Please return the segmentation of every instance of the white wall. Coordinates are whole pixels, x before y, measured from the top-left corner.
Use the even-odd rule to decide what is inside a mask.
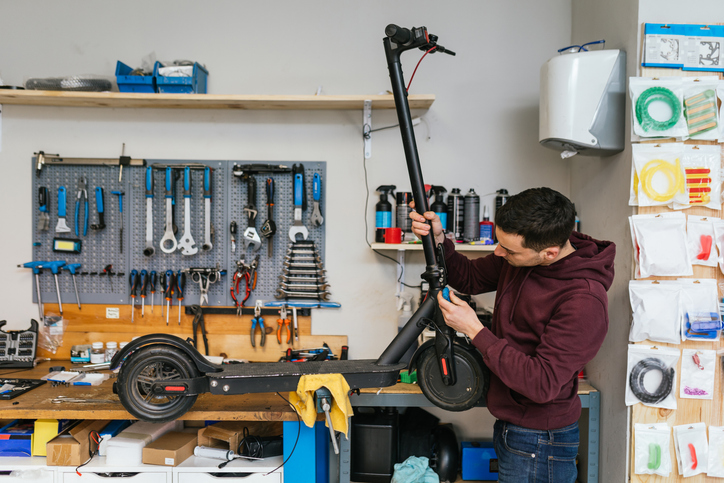
[[[173,1],[129,1],[117,3],[74,0],[62,2],[44,0],[32,2],[3,2],[0,11],[0,75],[6,84],[20,85],[25,78],[86,74],[113,74],[117,59],[134,66],[152,50],[159,59],[193,59],[204,63],[210,72],[209,94],[313,94],[321,84],[324,94],[375,94],[390,88],[381,39],[388,22],[408,26],[426,25],[457,56],[429,55],[421,65],[409,92],[436,94],[432,108],[418,113],[427,121],[416,128],[425,182],[489,194],[502,187],[514,193],[533,186],[548,186],[569,194],[569,164],[552,151],[540,147],[537,140],[539,67],[571,38],[571,0],[478,1],[350,2],[319,0],[303,2]],[[396,333],[395,264],[372,253],[365,244],[364,219],[365,188],[362,162],[361,111],[211,111],[27,107],[7,105],[3,109],[0,161],[0,198],[6,235],[0,241],[0,296],[2,315],[11,327],[25,327],[38,310],[31,303],[31,273],[15,266],[31,259],[31,155],[39,149],[69,157],[117,157],[124,142],[128,156],[148,158],[327,161],[327,257],[325,262],[335,301],[342,302],[342,310],[314,312],[313,329],[316,334],[347,334],[353,358],[375,358]],[[367,161],[370,189],[387,183],[410,190],[398,130],[389,130],[373,134],[373,158]],[[407,283],[418,284],[422,257],[413,255],[407,269]],[[396,123],[395,111],[374,111],[373,128]],[[407,80],[421,54],[409,53],[402,58]],[[369,202],[370,241],[376,197],[372,192]],[[474,434],[479,428],[469,424],[463,431]],[[492,195],[481,201],[492,207]]]

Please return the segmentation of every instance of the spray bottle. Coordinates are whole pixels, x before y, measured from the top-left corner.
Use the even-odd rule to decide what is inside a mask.
[[[440,186],[434,186],[434,184],[431,188],[431,192],[435,197],[435,199],[431,206],[432,211],[439,216],[441,223],[443,227],[443,231],[447,229],[447,206],[443,199],[444,195],[447,191],[444,187]]]
[[[379,201],[376,205],[375,242],[382,243],[384,242],[384,228],[392,228],[392,204],[388,201],[388,197],[397,187],[393,185],[383,185],[378,187],[376,191],[380,193],[380,197]]]

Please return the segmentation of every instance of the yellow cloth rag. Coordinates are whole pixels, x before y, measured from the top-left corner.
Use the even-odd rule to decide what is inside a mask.
[[[348,418],[354,414],[349,398],[350,388],[342,374],[310,374],[312,375],[301,375],[296,392],[290,392],[289,399],[307,426],[312,428],[317,418],[317,414],[314,396],[315,390],[325,386],[331,393],[333,398],[330,416],[334,429],[348,435]]]

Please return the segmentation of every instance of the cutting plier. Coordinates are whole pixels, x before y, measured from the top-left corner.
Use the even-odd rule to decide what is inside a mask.
[[[78,178],[78,189],[75,208],[75,236],[79,236],[79,220],[81,200],[83,200],[84,206],[84,219],[83,236],[87,235],[89,219],[89,209],[87,189],[87,179],[84,175]]]
[[[281,318],[277,319],[278,326],[277,331],[277,339],[279,344],[283,343],[282,342],[281,333],[282,335],[282,327],[286,327],[287,339],[286,343],[289,344],[291,341],[291,333],[290,326],[291,320],[287,318],[286,306],[282,306],[280,314]]]
[[[252,347],[256,347],[255,342],[255,334],[257,323],[261,332],[260,346],[265,346],[266,329],[264,323],[264,319],[261,315],[261,304],[256,304],[254,310],[254,316],[251,321],[252,322],[250,335],[251,337],[251,343]]]

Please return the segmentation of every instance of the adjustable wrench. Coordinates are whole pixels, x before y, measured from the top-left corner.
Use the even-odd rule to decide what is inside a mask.
[[[72,230],[67,226],[66,219],[66,189],[63,185],[58,188],[58,221],[55,229],[56,233],[68,233]]]
[[[144,256],[151,256],[155,253],[155,249],[153,246],[153,206],[154,188],[153,169],[150,165],[146,170],[146,190],[145,194],[146,198],[146,245],[143,251]]]
[[[160,242],[160,248],[165,253],[173,253],[177,248],[177,242],[174,235],[173,226],[173,194],[172,183],[173,177],[172,168],[168,167],[166,169],[166,188],[165,193],[166,215],[166,222],[164,235]]]
[[[198,247],[195,246],[195,242],[191,233],[191,182],[190,167],[186,166],[184,170],[184,232],[178,245],[178,248],[182,250],[182,255],[195,255],[198,251]]]
[[[205,240],[202,246],[202,251],[207,251],[211,250],[213,246],[212,242],[213,228],[211,224],[211,206],[212,184],[212,171],[210,167],[206,167],[204,170],[204,194],[205,226]]]
[[[256,181],[253,174],[251,174],[247,177],[248,193],[248,203],[244,211],[246,211],[248,215],[248,227],[243,234],[244,244],[245,251],[251,245],[254,253],[261,248],[261,239],[255,227],[255,222],[258,211],[257,213],[255,202],[256,202]]]
[[[322,226],[324,219],[321,214],[319,206],[319,202],[321,195],[321,177],[318,173],[314,173],[313,178],[313,209],[312,213],[310,217],[310,221],[313,225],[318,226]]]
[[[304,210],[306,203],[305,204],[306,199],[304,195],[304,168],[302,164],[295,164],[292,169],[293,175],[293,191],[294,213],[294,220],[292,225],[289,230],[289,236],[292,242],[297,242],[297,235],[301,235],[304,240],[306,240],[308,236],[308,231],[302,222],[302,211]]]

